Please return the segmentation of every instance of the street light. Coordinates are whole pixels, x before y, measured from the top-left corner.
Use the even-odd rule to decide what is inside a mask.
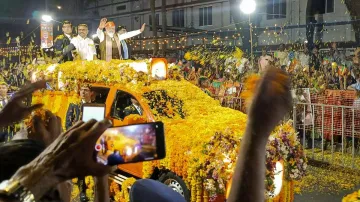
[[[42,20],[46,22],[49,22],[53,20],[53,18],[49,15],[42,15]]]
[[[57,7],[60,11],[62,8],[62,6],[58,5]]]
[[[254,12],[256,8],[256,4],[255,0],[243,0],[240,5],[240,8],[242,12],[246,14],[250,14]]]
[[[241,4],[240,5],[240,9],[244,14],[248,14],[249,16],[249,21],[250,35],[251,53],[251,63],[253,67],[254,65],[253,48],[253,29],[251,21],[251,15],[256,9],[256,4],[255,0],[242,0]]]

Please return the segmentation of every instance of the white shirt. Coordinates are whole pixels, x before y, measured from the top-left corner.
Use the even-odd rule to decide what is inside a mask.
[[[124,40],[135,36],[141,34],[141,31],[140,30],[136,30],[134,31],[128,32],[123,34],[119,34],[117,33],[119,40]],[[100,40],[100,42],[104,41],[105,37],[104,32],[98,28],[97,31],[97,35]]]
[[[69,34],[65,34],[64,32],[64,34],[67,38],[71,40],[71,36]]]
[[[71,39],[71,45],[72,43],[75,47],[82,60],[92,61],[94,57],[95,54],[96,56],[96,51],[95,47],[94,42],[92,39],[88,38],[83,38],[79,35]]]

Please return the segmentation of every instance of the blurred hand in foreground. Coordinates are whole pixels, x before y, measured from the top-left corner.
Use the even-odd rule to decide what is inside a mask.
[[[46,147],[50,145],[52,142],[56,140],[61,133],[62,131],[61,118],[57,116],[56,116],[52,113],[50,111],[46,110],[44,120],[38,115],[34,115],[32,118],[32,127],[28,132],[28,138],[31,139],[36,140],[43,143]]]
[[[250,126],[256,128],[255,130],[264,130],[262,131],[257,131],[264,135],[266,140],[267,140],[271,132],[282,119],[291,108],[292,102],[292,98],[290,90],[290,78],[285,72],[280,69],[274,67],[270,67],[267,71],[259,82],[260,82],[257,86],[249,111],[249,115],[248,119]]]
[[[12,178],[13,180],[17,180],[34,194],[36,200],[40,199],[49,189],[62,182],[76,177],[93,176],[105,176],[112,168],[98,163],[94,160],[94,148],[97,140],[105,130],[111,126],[111,123],[107,120],[97,122],[93,120],[90,121],[85,123],[80,121],[67,131],[62,134],[35,159],[27,165],[20,168]]]
[[[5,106],[0,113],[0,126],[7,126],[17,122],[19,122],[30,115],[32,111],[33,111],[40,108],[44,105],[42,104],[36,104],[29,107],[24,104],[24,100],[28,97],[32,95],[32,93],[38,90],[46,88],[46,80],[42,80],[25,86],[15,93],[8,103]]]

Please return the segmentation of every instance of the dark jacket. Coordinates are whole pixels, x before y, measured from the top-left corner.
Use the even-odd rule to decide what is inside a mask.
[[[72,103],[70,103],[70,104],[67,111],[66,118],[66,130],[67,130],[76,123],[80,119],[81,115],[81,105]]]
[[[64,48],[70,45],[70,39],[63,34],[57,36],[54,42],[54,47],[56,54],[57,55],[61,55],[63,52]],[[64,62],[68,61],[72,61],[73,59],[72,54],[73,53],[69,52],[64,56],[62,61]],[[72,37],[74,37],[73,35]]]

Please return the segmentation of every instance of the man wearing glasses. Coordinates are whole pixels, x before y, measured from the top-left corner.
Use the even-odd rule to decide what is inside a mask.
[[[66,21],[63,22],[62,28],[63,34],[60,35],[56,37],[54,44],[55,53],[59,56],[62,55],[64,48],[68,46],[69,45],[72,38],[74,38],[72,27],[72,23],[71,22],[66,20]],[[68,52],[63,58],[61,62],[72,61],[73,59],[71,52]]]

